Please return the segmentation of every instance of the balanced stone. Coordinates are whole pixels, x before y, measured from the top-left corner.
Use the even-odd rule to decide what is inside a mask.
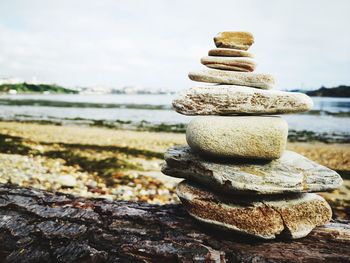
[[[173,105],[176,111],[185,115],[254,115],[275,114],[294,113],[307,111],[311,109],[313,105],[312,101],[307,95],[300,93],[271,90],[267,90],[231,85],[220,85],[216,86],[204,86],[191,88],[182,93],[173,101]]]
[[[254,71],[256,67],[256,63],[250,58],[238,57],[220,57],[210,56],[206,56],[201,59],[201,63],[206,66],[210,68],[238,71],[246,72],[250,72]]]
[[[248,32],[241,32],[229,31],[227,32],[221,32],[217,34],[214,38],[214,40],[216,47],[231,48],[233,49],[248,50],[250,46],[254,43],[254,38],[252,34]]]
[[[231,84],[235,85],[252,87],[264,89],[272,89],[275,83],[274,79],[271,74],[254,73],[242,72],[230,71],[211,69],[207,69],[199,71],[191,72],[188,75],[191,80],[203,82],[223,84]]]
[[[223,48],[215,48],[217,49],[213,49],[209,50],[208,55],[211,56],[216,56],[233,57],[254,57],[253,54],[247,51],[237,49]]]
[[[161,168],[163,173],[170,176],[188,179],[205,185],[210,189],[233,195],[238,194],[256,195],[267,194],[278,194],[329,191],[338,188],[342,183],[342,179],[335,171],[314,162],[294,152],[289,151],[285,151],[281,158],[271,161],[265,161],[227,160],[206,159],[195,153],[188,146],[178,146],[171,148],[166,152],[165,157],[166,164]]]
[[[177,194],[185,207],[191,216],[200,221],[226,230],[232,230],[241,233],[246,234],[265,239],[272,239],[279,237],[294,239],[305,237],[309,233],[317,226],[325,224],[329,222],[332,214],[331,209],[327,202],[321,197],[315,194],[304,194],[280,197],[282,196],[258,198],[246,197],[238,196],[229,198],[221,195],[215,194],[202,187],[195,184],[184,181],[177,186]]]
[[[213,116],[201,116],[193,119],[189,124],[186,131],[186,138],[188,143],[192,150],[200,154],[220,158],[239,158],[262,159],[266,159],[270,160],[280,158],[286,146],[288,131],[288,125],[286,121],[279,117],[273,117],[237,116],[233,117]]]

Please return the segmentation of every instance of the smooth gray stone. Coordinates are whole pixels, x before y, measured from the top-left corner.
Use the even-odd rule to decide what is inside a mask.
[[[205,159],[196,154],[187,146],[171,147],[165,154],[165,159],[166,163],[162,169],[163,173],[170,176],[183,178],[203,184],[210,188],[223,192],[234,194],[276,194],[329,191],[336,189],[342,184],[342,179],[335,171],[318,164],[292,151],[286,151],[281,158],[271,161],[262,161],[258,162],[246,161],[227,162]]]
[[[306,95],[301,93],[289,92],[274,90],[265,90],[247,87],[231,85],[219,85],[217,86],[201,86],[191,88],[179,94],[177,98],[173,100],[173,105],[176,111],[185,115],[254,115],[279,114],[303,112],[310,110],[312,108],[313,104],[312,100]]]

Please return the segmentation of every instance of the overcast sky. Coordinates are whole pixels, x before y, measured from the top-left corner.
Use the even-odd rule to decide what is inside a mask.
[[[255,43],[250,50],[255,54],[258,66],[256,71],[274,74],[278,84],[277,89],[310,88],[317,88],[322,85],[331,86],[350,83],[350,1],[335,0],[331,1],[311,0],[269,1],[253,0],[249,1],[161,0],[94,0],[0,0],[0,77],[16,77],[27,80],[35,76],[39,79],[69,86],[92,86],[96,85],[115,86],[133,85],[158,88],[165,87],[177,90],[183,89],[195,84],[187,78],[188,71],[204,68],[200,63],[200,58],[206,55],[208,50],[214,47],[213,38],[217,32],[228,30],[251,31],[255,37]]]

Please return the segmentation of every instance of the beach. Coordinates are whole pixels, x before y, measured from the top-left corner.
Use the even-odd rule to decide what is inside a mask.
[[[29,123],[8,122],[2,121],[0,125],[0,160],[3,165],[0,169],[0,183],[12,183],[27,187],[31,187],[60,192],[92,198],[105,198],[113,200],[119,200],[142,201],[154,204],[165,204],[178,202],[175,192],[175,184],[181,180],[163,175],[160,171],[165,150],[171,146],[186,144],[185,134],[177,133],[121,130],[102,127],[93,127],[78,125],[60,125]],[[337,171],[344,178],[344,185],[339,189],[330,193],[322,194],[332,206],[335,218],[342,219],[350,218],[350,144],[344,143],[326,143],[314,141],[312,142],[289,142],[287,148],[297,152],[319,163]]]

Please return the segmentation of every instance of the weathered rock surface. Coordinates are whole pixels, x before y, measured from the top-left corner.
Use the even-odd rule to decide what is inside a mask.
[[[261,262],[280,262],[289,263],[324,262],[349,262],[350,256],[350,221],[334,222],[316,228],[306,237],[295,242],[287,240],[272,240],[268,242],[262,240],[216,231],[202,225],[189,216],[182,205],[153,205],[143,202],[110,201],[105,199],[89,199],[58,193],[54,194],[36,189],[28,189],[12,185],[0,185],[0,261],[5,263],[18,262],[144,262],[186,263],[191,262],[251,262],[254,258]]]
[[[287,196],[269,197],[262,199],[250,198],[238,196],[236,197],[227,197],[213,193],[198,185],[184,181],[177,186],[177,193],[188,213],[198,220],[228,230],[232,230],[266,239],[273,239],[279,236],[285,238],[295,239],[304,237],[309,233],[317,226],[325,224],[329,222],[332,214],[331,209],[326,201],[321,197],[315,194],[304,194]]]
[[[225,84],[230,84],[235,85],[252,87],[264,89],[271,89],[275,86],[275,81],[272,75],[268,74],[259,73],[243,72],[230,71],[211,69],[207,69],[199,71],[191,72],[188,75],[190,79],[195,81],[212,83]]]
[[[183,92],[173,101],[173,105],[176,111],[185,115],[253,115],[278,114],[304,112],[309,110],[312,108],[313,104],[312,100],[307,95],[300,93],[288,92],[273,90],[267,90],[231,85],[219,85],[217,86],[202,86],[191,88]]]
[[[245,194],[249,195],[266,194],[279,194],[309,192],[319,192],[337,189],[342,183],[341,177],[334,171],[316,163],[294,152],[289,151],[285,151],[281,158],[271,161],[247,161],[241,160],[231,161],[220,161],[216,159],[208,160],[196,154],[187,146],[178,146],[170,148],[166,153],[165,158],[166,163],[162,169],[163,173],[170,176],[183,178],[203,184],[213,190],[233,194]]]
[[[279,117],[249,116],[221,117],[215,116],[201,116],[193,119],[189,124],[186,131],[186,136],[187,142],[192,149],[199,154],[221,158],[238,158],[265,159],[269,160],[276,159],[281,157],[286,146],[288,131],[288,125],[286,121]]]
[[[250,72],[254,71],[256,67],[256,63],[250,58],[238,57],[220,57],[210,56],[206,56],[201,59],[201,63],[206,66],[210,68],[238,71],[246,72]]]
[[[216,56],[233,57],[253,57],[255,56],[251,53],[247,51],[237,49],[223,48],[215,48],[217,49],[213,49],[209,50],[208,55],[211,56]]]
[[[231,48],[233,49],[248,50],[250,46],[254,43],[254,38],[252,34],[248,32],[230,31],[226,31],[228,32],[221,32],[217,34],[214,38],[214,40],[216,47]]]

